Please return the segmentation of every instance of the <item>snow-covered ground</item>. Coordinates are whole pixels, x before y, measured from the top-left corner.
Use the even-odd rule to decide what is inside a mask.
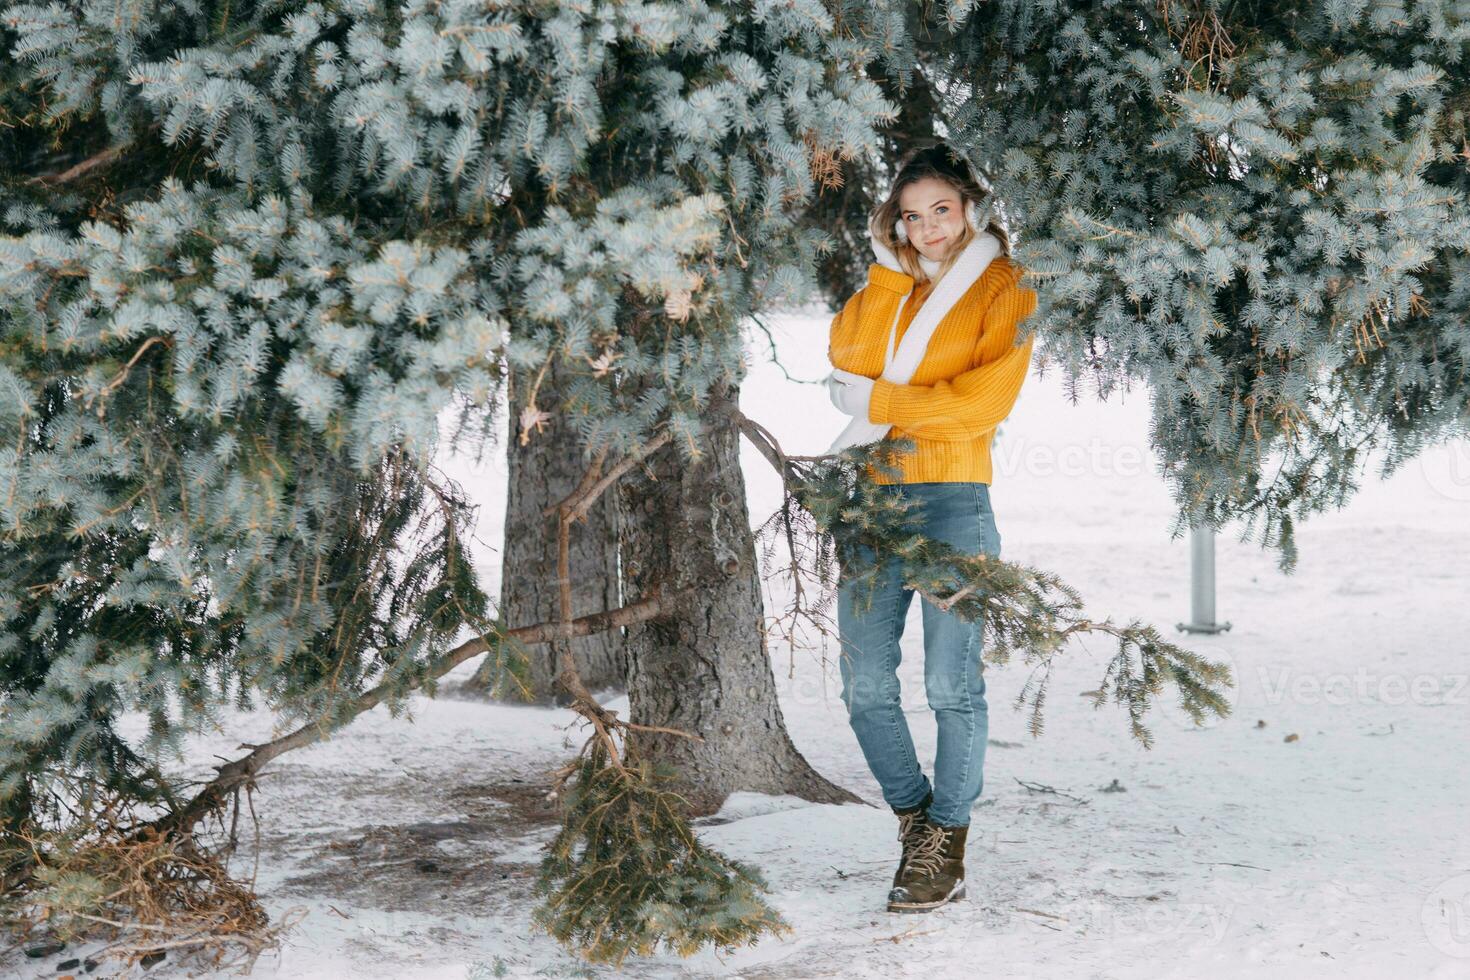
[[[896,848],[895,827],[846,723],[832,658],[815,649],[774,650],[783,710],[794,741],[819,770],[878,806],[814,806],[800,800],[739,793],[700,833],[718,849],[761,867],[795,935],[727,955],[628,960],[625,974],[648,977],[980,976],[1030,978],[1470,978],[1470,444],[1440,447],[1383,483],[1371,472],[1351,505],[1299,529],[1300,568],[1285,577],[1270,554],[1225,534],[1217,542],[1218,616],[1233,628],[1210,637],[1174,633],[1189,616],[1189,540],[1166,535],[1172,509],[1147,447],[1147,391],[1070,405],[1055,372],[1030,378],[998,439],[992,496],[1005,557],[1053,570],[1083,593],[1094,615],[1153,622],[1191,648],[1234,665],[1239,685],[1233,716],[1201,730],[1168,708],[1151,716],[1157,744],[1147,751],[1130,738],[1121,709],[1079,696],[1099,682],[1111,645],[1101,636],[1076,642],[1053,677],[1043,737],[1032,740],[1011,702],[1027,674],[1021,661],[988,670],[991,746],[968,854],[969,899],[928,915],[898,916],[883,911]],[[280,758],[254,798],[262,829],[257,889],[273,918],[306,912],[282,948],[257,962],[255,977],[422,980],[494,976],[603,976],[530,927],[530,882],[550,828],[538,785],[582,737],[570,712],[416,697],[411,722],[378,709],[329,741]],[[841,425],[820,384],[789,382],[763,342],[754,346],[743,405],[794,453],[820,452]],[[816,310],[769,319],[781,360],[792,375],[814,381],[823,373],[829,316]],[[920,606],[914,602],[904,640],[904,699],[922,761],[932,765],[935,726],[923,699]],[[483,504],[480,549],[492,579],[500,532],[504,465],[444,461]],[[226,735],[194,742],[195,768],[271,733],[269,717],[236,715]],[[762,521],[778,500],[774,473],[747,444],[745,460],[753,520]],[[50,976],[68,954],[0,966],[6,976]],[[250,877],[252,848],[235,870]],[[167,961],[147,975],[171,976]]]

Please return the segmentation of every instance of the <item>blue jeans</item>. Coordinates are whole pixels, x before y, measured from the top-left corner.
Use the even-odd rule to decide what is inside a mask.
[[[981,793],[988,728],[988,713],[981,657],[982,621],[966,622],[922,599],[926,698],[938,721],[933,785],[921,770],[901,704],[897,670],[901,657],[899,642],[914,590],[903,587],[898,557],[889,557],[858,578],[847,579],[839,588],[838,614],[842,692],[853,731],[888,804],[897,810],[917,805],[932,791],[929,820],[945,826],[969,825],[971,806]],[[898,494],[917,503],[923,535],[944,542],[965,553],[1000,555],[1000,541],[985,482],[930,482],[883,485],[882,492]],[[860,583],[876,578],[876,586],[867,609],[854,594]]]

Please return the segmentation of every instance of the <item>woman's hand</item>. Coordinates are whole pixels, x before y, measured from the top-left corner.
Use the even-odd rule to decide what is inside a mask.
[[[866,421],[875,379],[840,369],[834,369],[825,381],[832,402],[840,411]]]

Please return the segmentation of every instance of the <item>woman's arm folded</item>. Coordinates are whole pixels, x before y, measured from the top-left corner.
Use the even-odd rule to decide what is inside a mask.
[[[1017,347],[1018,324],[1036,308],[1035,290],[1011,284],[1001,291],[985,313],[985,327],[977,345],[976,366],[948,380],[928,385],[896,385],[881,378],[875,382],[869,407],[869,421],[894,425],[919,439],[964,442],[997,425],[1011,412],[1028,371],[1035,335]]]
[[[861,373],[871,377],[881,372],[883,354],[886,349],[886,337],[876,351],[876,364],[861,363],[872,360],[873,350],[866,359],[859,356],[865,329],[883,329],[872,325],[879,322],[885,328],[891,325],[899,305],[912,288],[913,280],[907,275],[874,263],[869,266],[869,282],[850,299],[832,321],[829,345],[829,361],[836,367]]]

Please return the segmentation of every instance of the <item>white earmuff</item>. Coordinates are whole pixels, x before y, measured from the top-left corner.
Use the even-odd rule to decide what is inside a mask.
[[[901,217],[895,224],[895,236],[900,243],[908,243],[908,237],[904,221]]]
[[[981,208],[977,201],[970,201],[967,205],[965,211],[967,221],[972,231],[979,233],[982,229],[982,224],[983,216]]]

